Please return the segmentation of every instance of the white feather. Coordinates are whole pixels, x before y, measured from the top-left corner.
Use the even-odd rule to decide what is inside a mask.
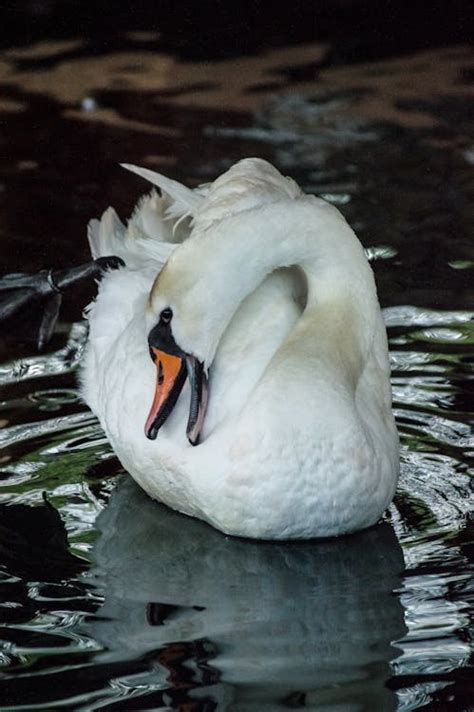
[[[138,175],[166,192],[173,200],[177,206],[181,215],[187,214],[194,215],[201,205],[204,199],[198,192],[188,188],[177,181],[168,178],[154,171],[129,164],[121,164],[122,167]]]
[[[156,270],[162,267],[176,247],[176,243],[181,242],[189,236],[189,225],[181,224],[178,231],[178,221],[168,216],[167,211],[170,206],[170,199],[166,196],[161,197],[153,190],[150,194],[142,196],[125,228],[113,208],[108,208],[103,214],[100,220],[92,219],[88,226],[88,239],[93,259],[104,256],[115,255],[123,259],[129,269],[140,269],[153,263]]]

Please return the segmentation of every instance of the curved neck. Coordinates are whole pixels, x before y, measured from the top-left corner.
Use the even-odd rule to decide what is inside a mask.
[[[328,314],[319,327],[329,335],[336,329],[352,325],[359,335],[360,345],[363,352],[367,350],[378,305],[373,276],[360,243],[338,210],[321,200],[309,195],[295,200],[283,200],[264,207],[242,212],[205,229],[201,229],[198,222],[192,236],[175,255],[177,259],[183,259],[190,264],[204,264],[199,276],[183,299],[192,314],[198,314],[205,320],[200,334],[195,331],[194,340],[201,338],[202,353],[207,353],[206,366],[212,361],[221,336],[243,299],[257,288],[269,273],[280,267],[299,266],[306,274],[308,294],[306,307],[301,322]]]

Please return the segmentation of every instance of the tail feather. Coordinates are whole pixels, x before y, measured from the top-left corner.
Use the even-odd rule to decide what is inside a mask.
[[[139,201],[126,227],[120,221],[115,211],[111,208],[105,211],[100,220],[91,220],[88,227],[88,239],[93,259],[103,256],[114,255],[122,258],[131,269],[147,267],[153,262],[157,263],[154,267],[161,268],[177,245],[188,237],[191,229],[191,221],[185,218],[193,218],[205,199],[208,187],[203,185],[194,191],[177,182],[151,170],[127,164],[121,164],[127,169],[139,175],[160,188],[161,196],[153,189],[150,194],[143,196]]]
[[[163,175],[148,169],[129,164],[121,164],[121,166],[147,180],[167,193],[172,199],[174,203],[173,208],[173,214],[188,215],[194,216],[201,205],[204,199],[200,193],[189,188],[174,180],[170,179]]]
[[[117,250],[120,250],[123,242],[125,231],[125,227],[121,222],[113,208],[109,207],[103,214],[100,220],[95,219],[90,221],[88,227],[88,239],[92,257],[95,259],[102,256],[115,255],[122,257]]]
[[[185,226],[175,233],[173,229],[173,221],[168,219],[165,214],[168,201],[158,196],[155,191],[141,199],[126,227],[121,222],[113,208],[108,208],[103,214],[100,220],[93,219],[88,224],[88,239],[93,259],[104,256],[115,255],[123,259],[128,268],[135,269],[149,267],[151,263],[155,263],[155,268],[160,269],[175,248],[178,240],[185,239],[189,233],[189,229]]]

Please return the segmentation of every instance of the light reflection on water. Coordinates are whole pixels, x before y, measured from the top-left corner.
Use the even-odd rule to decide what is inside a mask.
[[[18,358],[10,362],[5,363],[0,366],[0,386],[34,378],[49,377],[70,372],[72,368],[78,364],[81,358],[85,342],[86,328],[85,323],[77,323],[72,325],[66,345],[58,352],[44,356],[37,355],[28,357]]]
[[[63,264],[85,257],[85,239],[63,241],[61,214],[55,195],[66,166],[73,176],[71,233],[112,202],[124,207],[135,200],[129,180],[109,169],[118,159],[150,164],[196,183],[213,177],[242,155],[261,155],[340,208],[360,235],[375,270],[389,334],[393,374],[394,407],[401,436],[402,473],[397,495],[382,526],[342,541],[283,545],[258,544],[227,539],[200,523],[180,517],[156,505],[126,479],[114,488],[120,470],[100,429],[79,399],[75,376],[87,333],[83,321],[64,328],[57,348],[47,355],[6,354],[0,373],[5,395],[0,405],[0,639],[0,695],[2,710],[34,709],[121,710],[174,709],[260,712],[297,707],[318,710],[465,710],[472,699],[472,498],[470,472],[474,451],[470,422],[474,344],[469,281],[473,262],[462,214],[471,190],[463,151],[467,129],[454,101],[465,92],[455,73],[467,61],[466,50],[432,52],[386,63],[323,70],[320,80],[284,84],[281,67],[325,51],[306,46],[255,57],[255,72],[246,74],[232,93],[225,88],[233,73],[226,61],[207,67],[153,53],[75,58],[79,44],[20,55],[10,53],[3,68],[8,77],[10,128],[29,154],[15,179],[28,181],[41,164],[47,179],[26,183],[33,200],[50,200],[59,214]],[[51,161],[22,131],[17,115],[33,106],[32,119],[43,122],[39,98],[59,108],[51,127],[61,127],[65,146],[96,145],[98,167],[72,169],[63,155]],[[69,76],[72,68],[82,70],[79,95],[70,95]],[[254,88],[275,76],[282,95]],[[21,196],[7,195],[12,214],[22,213]],[[25,225],[9,236],[14,246],[25,241]],[[50,71],[34,71],[47,55]],[[406,104],[394,102],[401,82]],[[143,66],[139,73],[130,70],[132,58]],[[46,216],[35,240],[51,225]],[[55,261],[55,244],[46,258]],[[22,70],[22,58],[34,64]]]

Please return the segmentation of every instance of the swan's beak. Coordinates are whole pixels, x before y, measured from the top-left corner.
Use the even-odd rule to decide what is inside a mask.
[[[186,379],[186,369],[185,364],[182,358],[178,356],[169,354],[154,347],[150,347],[150,354],[156,365],[157,369],[157,377],[155,393],[153,401],[145,426],[145,433],[148,438],[154,440],[156,437],[159,429],[163,424],[171,412],[180,394]]]
[[[154,347],[150,347],[150,354],[157,367],[157,379],[154,399],[145,426],[145,434],[150,439],[155,439],[159,429],[167,419],[174,407],[181,392],[187,376],[189,376],[191,388],[191,398],[189,416],[186,432],[189,441],[193,446],[198,444],[207,406],[208,394],[208,383],[203,364],[193,356],[189,355],[180,356],[170,354]]]
[[[207,407],[208,397],[208,381],[203,364],[195,357],[187,354],[186,359],[187,372],[190,381],[191,391],[191,398],[189,416],[186,432],[189,441],[193,446],[198,444],[200,435],[202,428]]]

